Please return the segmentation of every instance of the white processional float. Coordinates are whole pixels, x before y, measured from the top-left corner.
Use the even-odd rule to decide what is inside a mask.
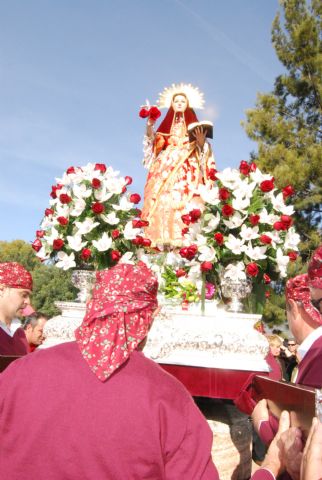
[[[83,167],[70,167],[52,188],[51,199],[33,247],[42,260],[50,260],[64,270],[74,269],[73,282],[80,290],[77,301],[55,303],[62,313],[46,322],[44,348],[74,340],[74,332],[83,319],[95,269],[108,268],[118,262],[145,261],[159,278],[159,302],[161,309],[152,326],[144,352],[146,356],[162,364],[216,369],[220,371],[251,372],[268,372],[269,368],[265,360],[268,350],[268,340],[253,326],[261,321],[261,316],[248,308],[248,313],[244,312],[245,299],[252,294],[257,300],[269,294],[270,283],[286,276],[287,263],[297,258],[299,238],[292,225],[293,207],[287,203],[294,190],[289,184],[279,191],[271,175],[262,173],[253,162],[242,161],[238,169],[227,168],[221,172],[216,172],[211,147],[202,130],[196,130],[195,136],[187,140],[187,130],[190,124],[199,122],[191,107],[202,107],[203,100],[199,90],[189,85],[178,84],[166,89],[160,96],[159,106],[169,110],[156,132],[153,125],[160,114],[158,107],[147,103],[140,111],[140,117],[147,118],[147,129],[144,141],[144,164],[149,170],[142,213],[136,208],[141,199],[137,193],[131,194],[126,190],[133,180],[129,177],[121,177],[112,168],[102,164],[88,164]],[[222,479],[249,478],[251,429],[232,407],[226,407],[227,422],[212,422],[210,412],[207,418],[222,448],[215,439],[213,454]],[[237,428],[234,435],[232,423]]]

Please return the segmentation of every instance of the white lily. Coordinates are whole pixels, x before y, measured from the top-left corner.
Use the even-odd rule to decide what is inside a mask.
[[[244,198],[237,196],[239,197],[233,198],[232,202],[232,206],[234,209],[235,210],[241,211],[242,213],[246,213],[248,206],[249,208],[250,202],[250,197],[244,197]]]
[[[45,246],[42,246],[40,250],[37,253],[36,251],[36,256],[42,260],[46,260],[47,259],[51,256],[50,255],[46,250]]]
[[[229,264],[225,269],[223,275],[224,278],[229,278],[235,281],[240,280],[244,280],[246,279],[245,266],[243,262],[237,262],[233,264]]]
[[[273,177],[269,174],[263,174],[258,167],[254,172],[250,172],[250,178],[257,184],[259,184],[266,180],[271,180],[272,178]]]
[[[68,217],[70,209],[68,205],[66,204],[61,204],[60,201],[58,205],[57,203],[56,212],[56,217],[61,217],[59,216]]]
[[[286,235],[285,240],[284,248],[287,249],[294,250],[298,250],[298,245],[300,241],[300,235],[296,233],[295,228],[293,227],[291,227],[288,231]]]
[[[110,199],[113,195],[113,193],[109,191],[104,187],[105,188],[95,190],[94,196],[96,200],[102,203]]]
[[[113,204],[113,206],[115,209],[116,210],[124,211],[128,211],[134,208],[134,204],[127,199],[126,196],[122,196],[120,200],[118,205]]]
[[[207,239],[204,235],[198,234],[197,234],[195,242],[198,247],[199,251],[200,251],[199,247],[201,247],[207,245]]]
[[[133,228],[132,223],[132,221],[130,221],[125,225],[124,232],[124,238],[130,240],[134,239],[135,237],[141,233],[141,230],[137,228]]]
[[[277,268],[280,273],[281,277],[286,277],[287,273],[287,266],[289,262],[290,261],[289,256],[285,255],[284,254],[281,248],[278,248],[276,252],[276,263]]]
[[[217,178],[221,181],[224,186],[225,187],[230,189],[233,190],[238,187],[242,180],[241,179],[239,170],[230,168],[225,168],[222,172],[216,173]]]
[[[80,184],[78,185],[74,185],[73,188],[73,192],[75,196],[76,197],[80,199],[87,198],[89,198],[90,197],[92,193],[92,189],[91,188],[87,188],[85,184]]]
[[[233,190],[233,196],[236,198],[240,197],[243,198],[251,198],[253,193],[254,188],[256,187],[256,183],[254,182],[249,183],[247,180],[244,180],[239,183],[237,188]]]
[[[69,255],[64,252],[60,251],[57,255],[58,261],[56,264],[56,267],[61,268],[64,270],[68,270],[68,269],[76,267],[75,256],[73,252]]]
[[[115,212],[113,211],[107,215],[101,214],[101,218],[107,223],[111,225],[115,225],[119,223],[120,221],[121,220],[117,217]]]
[[[106,186],[108,190],[114,194],[121,194],[123,189],[124,183],[124,179],[120,178],[118,178],[108,177],[106,181]]]
[[[267,258],[266,254],[267,246],[257,246],[253,247],[250,241],[247,246],[246,244],[244,250],[244,251],[247,256],[251,259],[257,261],[255,260],[259,260]]]
[[[133,253],[134,252],[126,252],[120,259],[118,263],[121,263],[134,264],[133,259],[132,261]]]
[[[95,222],[92,218],[87,217],[83,222],[75,222],[75,224],[78,230],[77,233],[77,235],[83,235],[87,234],[92,231],[95,227],[99,225],[99,222]]]
[[[270,193],[270,199],[275,210],[282,213],[284,215],[292,215],[294,212],[294,207],[291,205],[286,205],[284,201],[283,195],[284,194],[280,193],[276,196],[272,192],[268,192]]]
[[[174,252],[169,252],[166,256],[165,260],[165,264],[171,266],[176,267],[180,262],[181,264],[182,257]]]
[[[259,223],[272,225],[277,221],[278,221],[280,217],[277,215],[268,213],[266,208],[265,208],[259,213],[260,217]]]
[[[81,215],[84,210],[86,206],[86,202],[82,199],[77,199],[79,200],[76,200],[71,210],[70,211],[70,215],[76,217]]]
[[[61,237],[58,231],[53,227],[52,227],[50,231],[47,230],[45,237],[44,235],[44,239],[48,244],[52,245],[54,241],[55,240]]]
[[[67,236],[67,239],[69,247],[73,250],[78,252],[79,251],[86,246],[87,242],[87,241],[82,242],[82,236],[77,234],[73,236]]]
[[[223,223],[230,229],[232,229],[239,228],[243,223],[246,218],[246,216],[242,217],[240,213],[239,212],[235,212],[232,217],[229,218],[229,220],[223,220]]]
[[[207,261],[211,262],[216,259],[216,254],[215,249],[211,246],[205,245],[203,245],[199,247],[198,250],[200,253],[199,258],[198,256],[199,261],[203,261],[201,262]]]
[[[214,231],[217,227],[220,221],[220,216],[218,212],[217,211],[216,215],[206,213],[204,217],[205,223],[204,227],[201,230],[207,233]]]
[[[225,242],[225,246],[235,254],[237,255],[241,254],[244,250],[244,240],[240,238],[238,238],[231,234],[229,234],[229,235]]]
[[[278,244],[283,243],[283,241],[280,237],[280,235],[278,231],[274,230],[273,231],[263,232],[262,235],[266,235],[270,237],[272,240],[271,244],[274,249],[276,249],[277,245]]]
[[[94,247],[98,250],[102,252],[102,251],[106,251],[111,248],[112,244],[112,240],[106,232],[104,232],[102,236],[99,240],[93,240],[92,242]]]
[[[241,228],[240,235],[241,238],[245,241],[256,239],[259,237],[259,228],[258,226],[252,227],[247,227],[244,223]]]
[[[209,188],[204,185],[200,185],[198,189],[198,192],[201,198],[205,203],[209,203],[211,205],[218,205],[220,202],[219,193],[219,189],[215,186],[211,188]]]

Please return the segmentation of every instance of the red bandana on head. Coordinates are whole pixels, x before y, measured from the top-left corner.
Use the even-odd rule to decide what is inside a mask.
[[[5,262],[0,264],[0,284],[10,288],[16,288],[23,289],[32,290],[32,277],[30,273],[20,264],[16,262]]]
[[[292,299],[301,303],[304,309],[314,322],[321,326],[322,323],[322,316],[318,310],[312,305],[311,301],[310,290],[308,284],[308,274],[302,274],[288,280],[286,286],[286,299],[288,300]]]
[[[309,263],[308,270],[308,280],[309,286],[315,288],[322,289],[322,245],[315,250]]]
[[[89,304],[82,324],[75,332],[76,340],[83,356],[91,369],[100,380],[104,381],[129,358],[130,354],[134,351],[142,340],[146,337],[153,320],[152,314],[157,307],[157,295],[158,283],[156,278],[144,263],[140,261],[139,265],[119,264],[109,270],[97,271],[96,280],[93,291],[93,297]]]

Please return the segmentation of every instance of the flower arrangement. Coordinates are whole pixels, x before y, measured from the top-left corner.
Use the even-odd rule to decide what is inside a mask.
[[[128,176],[123,178],[111,167],[97,163],[90,163],[85,166],[68,168],[61,178],[56,179],[57,183],[52,186],[50,205],[45,211],[45,215],[32,246],[40,260],[51,260],[55,262],[56,266],[65,270],[72,268],[101,269],[114,265],[119,261],[127,261],[135,259],[135,255],[138,247],[147,247],[151,244],[150,240],[144,237],[142,228],[148,223],[140,219],[140,210],[135,207],[141,200],[139,193],[127,193],[127,188],[132,182],[132,178]]]
[[[181,217],[186,226],[183,231],[184,243],[171,267],[170,267],[180,283],[191,282],[196,285],[200,295],[204,297],[205,280],[219,287],[222,279],[231,279],[231,281],[250,280],[254,289],[268,294],[267,287],[270,283],[286,276],[288,262],[296,260],[298,253],[298,245],[300,238],[294,229],[292,215],[294,211],[293,206],[288,204],[289,200],[294,191],[290,184],[280,191],[275,187],[274,179],[271,175],[262,173],[255,164],[242,161],[238,169],[227,168],[220,173],[216,172],[216,185],[210,190],[201,184],[198,192],[204,203],[203,210],[193,207]],[[164,275],[168,291],[172,281],[167,270]],[[220,288],[216,288],[216,294],[220,296]]]

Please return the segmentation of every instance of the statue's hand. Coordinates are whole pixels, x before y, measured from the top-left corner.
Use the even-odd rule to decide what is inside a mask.
[[[205,142],[206,134],[206,130],[202,130],[204,129],[201,127],[196,127],[196,128],[193,133],[194,138],[195,138],[198,145],[202,150],[203,147]]]

